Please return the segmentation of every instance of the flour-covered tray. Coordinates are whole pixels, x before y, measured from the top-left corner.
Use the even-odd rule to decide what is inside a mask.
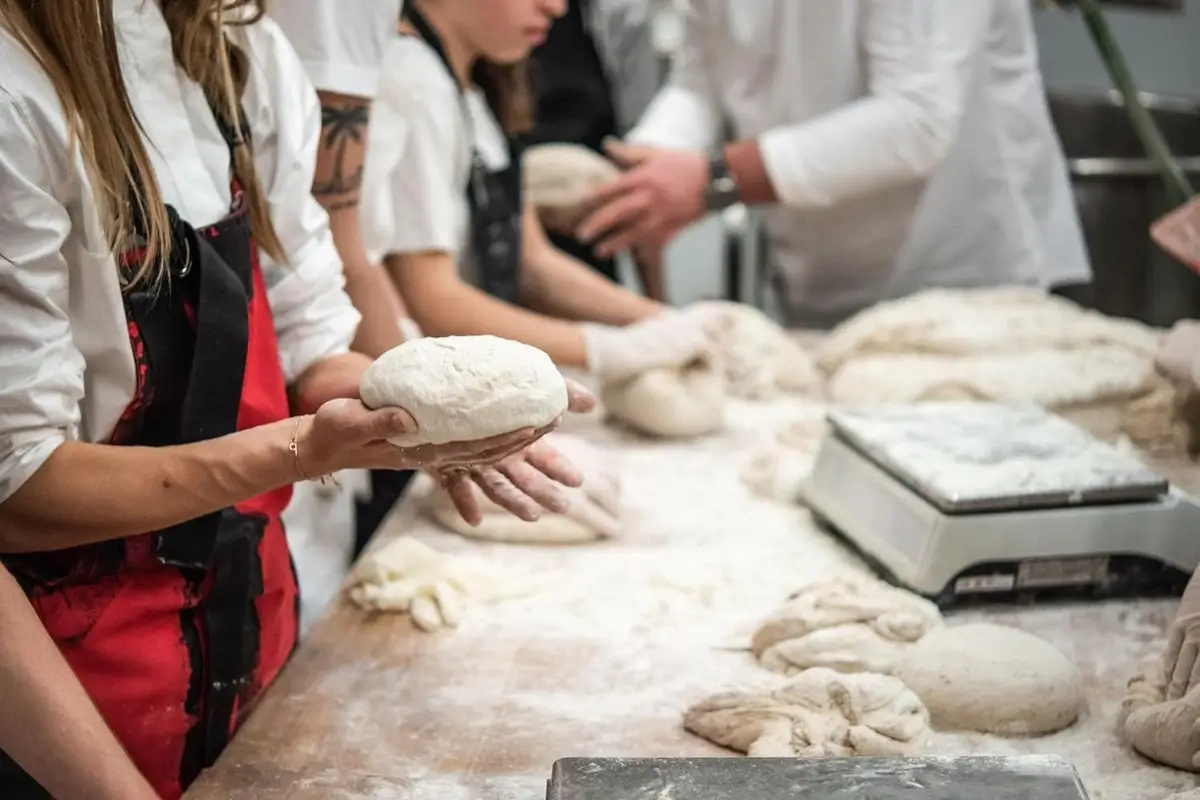
[[[924,403],[859,408],[829,412],[829,421],[835,435],[945,513],[954,513],[1060,507],[1102,503],[1151,501],[1168,492],[1168,482],[1134,458],[1097,439],[1080,428],[1036,406],[1012,406],[983,403]]]

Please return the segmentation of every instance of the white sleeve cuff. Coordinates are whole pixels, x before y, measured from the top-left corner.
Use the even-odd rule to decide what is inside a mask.
[[[669,85],[658,93],[640,122],[624,137],[630,143],[674,149],[711,149],[720,139],[718,119],[714,110],[706,100],[692,91]]]
[[[381,73],[381,69],[329,62],[317,62],[305,60],[303,64],[310,79],[318,91],[327,92],[365,99],[374,100],[378,92]]]
[[[67,441],[67,437],[60,431],[40,432],[40,438],[28,443],[16,445],[7,453],[3,454],[0,471],[0,503],[5,502],[23,486],[43,465],[58,448]],[[29,432],[21,438],[30,437]]]

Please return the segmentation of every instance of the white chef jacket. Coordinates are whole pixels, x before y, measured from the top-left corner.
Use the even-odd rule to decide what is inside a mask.
[[[463,280],[478,287],[481,278],[470,247],[468,192],[473,148],[477,149],[485,166],[494,172],[505,168],[511,163],[507,139],[481,92],[474,89],[463,94],[432,47],[415,36],[399,36],[387,48],[379,94],[373,107],[360,203],[360,214],[364,243],[370,259],[379,260],[390,254],[441,251],[456,259]]]
[[[35,61],[11,36],[0,30],[0,253],[0,431],[0,502],[16,491],[59,445],[68,440],[105,442],[135,390],[135,372],[115,261],[106,243],[95,196],[81,159],[71,148],[66,121],[52,84]],[[264,255],[262,264],[278,337],[282,370],[289,382],[318,360],[347,352],[360,318],[344,292],[341,267],[324,211],[310,195],[321,119],[315,95],[289,45],[273,23],[266,21],[248,28],[231,26],[228,34],[249,53],[252,67],[243,103],[252,130],[255,160],[277,231],[290,259],[284,266]],[[146,146],[164,199],[197,227],[214,223],[229,213],[230,201],[230,154],[202,92],[174,64],[169,33],[157,5],[139,0],[115,0],[119,52],[129,96],[145,133]]]
[[[782,285],[784,303],[794,324],[827,324],[870,304],[932,286],[967,287],[1013,283],[1046,286],[1090,279],[1090,269],[1068,182],[1065,161],[1046,106],[1028,0],[712,0],[682,2],[682,40],[669,80],[629,139],[669,147],[709,148],[718,142],[723,121],[730,124],[737,139],[756,139],[781,203],[765,211],[769,271]]]
[[[268,10],[291,41],[313,83],[319,90],[351,96],[372,99],[376,96],[385,47],[396,35],[404,0],[272,0]]]

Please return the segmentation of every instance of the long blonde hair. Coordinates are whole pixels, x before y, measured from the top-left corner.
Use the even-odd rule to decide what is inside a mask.
[[[73,143],[78,145],[98,200],[110,250],[120,252],[137,232],[146,237],[141,262],[126,280],[126,288],[161,285],[170,276],[167,267],[172,250],[170,222],[142,137],[142,127],[133,110],[122,76],[113,19],[113,0],[0,0],[0,22],[31,54],[53,82],[66,115]],[[255,170],[249,143],[243,139],[240,101],[249,77],[249,57],[225,37],[225,25],[251,25],[264,15],[263,0],[158,0],[169,28],[176,62],[202,89],[222,127],[235,133],[233,173],[242,188],[256,242],[275,259],[285,261],[285,251],[273,226],[265,196]]]

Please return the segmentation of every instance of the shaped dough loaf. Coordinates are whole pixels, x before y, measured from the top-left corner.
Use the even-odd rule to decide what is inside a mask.
[[[725,421],[726,385],[721,369],[711,360],[699,359],[680,369],[653,369],[625,382],[605,385],[602,389],[600,399],[606,413],[641,433],[664,438],[694,438],[723,429]]]
[[[767,399],[781,394],[820,394],[823,380],[814,359],[772,319],[758,309],[745,304],[721,301],[704,303],[721,311],[723,325],[718,326],[715,336],[722,357],[729,394],[750,399]]]
[[[538,544],[577,544],[615,536],[620,533],[620,476],[616,460],[611,454],[603,453],[580,438],[555,432],[545,437],[544,442],[557,449],[572,462],[585,478],[582,487],[562,487],[570,502],[569,512],[559,514],[545,512],[539,520],[530,523],[521,519],[489,499],[473,486],[483,517],[482,522],[474,527],[465,522],[444,490],[437,486],[429,497],[429,511],[438,522],[449,529],[466,537],[492,541]]]
[[[416,421],[419,430],[388,440],[400,447],[486,439],[525,428],[539,429],[555,423],[567,410],[568,401],[566,383],[547,353],[531,346],[493,336],[456,336],[411,340],[381,355],[364,373],[360,382],[360,397],[368,408],[399,407],[408,411]]]
[[[537,208],[547,226],[554,230],[567,230],[581,218],[585,210],[585,202],[592,192],[619,176],[620,170],[609,160],[587,148],[571,144],[554,143],[534,146],[525,150],[522,159],[524,191],[532,205]]]
[[[821,345],[817,362],[827,377],[830,400],[844,404],[970,400],[1033,402],[1067,416],[1096,435],[1111,440],[1123,432],[1148,451],[1180,451],[1186,443],[1186,429],[1178,418],[1175,388],[1155,370],[1153,362],[1161,332],[1136,322],[1104,316],[1030,287],[1005,287],[979,290],[931,290],[870,308],[837,327]]]
[[[684,728],[715,743],[757,757],[893,756],[906,754],[921,743],[928,732],[928,713],[918,698],[896,678],[868,673],[847,675],[820,668],[805,671],[774,690],[728,692],[715,695],[685,712]]]
[[[352,571],[347,586],[347,594],[354,603],[365,610],[408,613],[416,626],[425,631],[458,626],[469,603],[487,603],[527,594],[534,589],[529,583],[510,578],[486,562],[439,552],[410,537],[402,537],[364,556]]]

